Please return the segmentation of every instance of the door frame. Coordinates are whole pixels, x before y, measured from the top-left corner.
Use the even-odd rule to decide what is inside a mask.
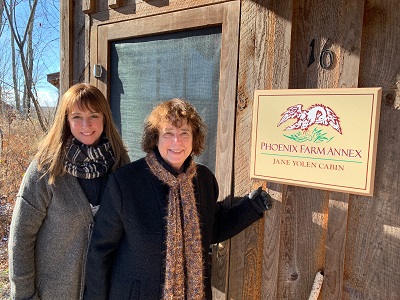
[[[108,85],[109,81],[110,51],[110,43],[114,41],[185,30],[221,25],[222,29],[218,109],[216,163],[215,175],[218,181],[220,190],[219,200],[230,199],[233,191],[234,134],[235,126],[236,100],[238,57],[239,25],[240,21],[240,1],[232,1],[217,4],[176,11],[121,21],[93,24],[91,31],[90,54],[90,66],[93,71],[94,64],[102,66],[102,77],[96,78],[90,73],[90,82],[96,86],[109,98],[109,92]],[[211,127],[207,130],[216,130]]]

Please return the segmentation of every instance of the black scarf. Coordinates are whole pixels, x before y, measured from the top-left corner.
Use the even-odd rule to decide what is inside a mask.
[[[64,162],[64,170],[68,173],[75,177],[89,179],[97,178],[109,172],[115,163],[115,160],[111,145],[106,136],[103,136],[100,141],[99,145],[95,146],[88,146],[80,142],[76,138],[72,138],[67,148],[66,158]]]

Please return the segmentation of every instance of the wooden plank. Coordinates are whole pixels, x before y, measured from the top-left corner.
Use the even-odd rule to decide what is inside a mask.
[[[168,13],[175,11],[180,11],[217,4],[231,1],[233,0],[171,0],[167,1],[163,0],[142,1],[126,0],[124,4],[122,1],[118,7],[110,9],[108,0],[106,1],[99,1],[98,3],[97,11],[91,15],[94,21],[102,24],[125,21],[126,20],[135,19]],[[119,0],[111,0],[111,2],[117,1]]]
[[[252,1],[242,1],[241,8],[240,40],[238,78],[238,109],[236,117],[235,157],[234,166],[235,178],[234,176],[235,195],[243,195],[250,192],[252,186],[250,181],[248,169],[249,163],[248,157],[251,132],[251,125],[252,109],[251,105],[254,91],[254,86],[257,82],[255,76],[257,72],[262,76],[264,73],[264,69],[259,70],[257,60],[261,57],[256,57],[254,42],[256,38],[256,29],[257,5]],[[249,298],[258,299],[261,273],[257,268],[257,257],[262,257],[258,253],[258,239],[263,237],[257,234],[260,230],[260,224],[257,223],[235,237],[231,241],[230,263],[229,274],[229,290],[227,299],[240,299]],[[252,280],[250,284],[246,281]],[[263,84],[264,80],[259,80]]]
[[[72,81],[73,63],[73,34],[72,30],[74,25],[73,18],[73,7],[74,1],[72,0],[60,1],[60,39],[62,42],[60,46],[60,58],[61,56],[60,64],[60,94],[63,95],[71,85]]]
[[[226,299],[228,283],[229,261],[229,257],[230,243],[229,241],[225,241],[221,243],[212,246],[212,273],[211,277],[212,281],[212,291],[213,299],[218,300]]]
[[[400,49],[400,28],[398,24],[398,11],[400,7],[399,1],[393,0],[385,1],[365,0],[361,49],[359,87],[376,86],[381,86],[383,90],[376,169],[374,197],[364,197],[358,196],[351,199],[349,207],[348,228],[345,258],[345,269],[343,299],[400,299],[400,272],[398,267],[400,263],[400,207],[398,203],[400,196],[400,165],[398,161],[400,154],[400,142],[398,138],[400,130],[400,114],[396,102],[398,91],[400,68],[400,58],[396,49]]]
[[[266,7],[268,11],[267,19],[265,21],[267,25],[268,46],[266,54],[266,70],[267,74],[266,89],[285,89],[289,87],[290,73],[290,59],[291,46],[293,1],[268,1]],[[262,286],[262,299],[277,299],[278,294],[279,264],[280,251],[284,250],[280,248],[281,233],[283,229],[282,224],[283,210],[286,206],[287,198],[286,196],[287,186],[273,183],[268,183],[268,191],[276,201],[274,210],[266,214],[263,259]]]
[[[293,1],[275,2],[267,1],[267,8],[268,12],[267,19],[268,39],[270,42],[266,45],[268,46],[266,54],[267,58],[266,63],[266,69],[268,73],[266,89],[285,89],[289,88],[290,72],[291,47],[292,29],[292,25],[293,21],[292,17],[293,11]]]
[[[354,86],[348,84],[346,80],[351,77],[357,79],[357,69],[347,68],[347,64],[343,64],[344,55],[347,55],[346,59],[350,62],[351,58],[357,60],[357,51],[359,51],[359,44],[355,43],[350,38],[360,36],[361,28],[356,26],[349,28],[351,24],[359,25],[359,16],[360,12],[355,9],[362,9],[361,2],[357,1],[352,4],[347,3],[342,0],[335,0],[322,3],[317,1],[303,1],[299,2],[297,7],[294,11],[294,19],[298,21],[294,23],[295,40],[294,49],[292,52],[293,68],[291,68],[291,88],[329,88],[338,87],[340,79],[344,86]],[[320,62],[321,55],[325,49],[332,52],[333,58],[333,63],[329,68],[324,69]],[[349,18],[349,10],[356,13],[354,22],[352,22],[353,17]],[[346,49],[345,47],[351,44],[355,49]],[[351,84],[354,84],[354,79],[351,79]],[[346,8],[350,9],[347,11],[343,10]],[[342,53],[343,48],[346,51]]]
[[[90,43],[87,44],[87,49],[89,50],[87,54],[89,56],[88,63],[89,61],[89,66],[87,67],[88,71],[87,76],[88,74],[88,76],[87,80],[92,84],[98,87],[98,79],[93,76],[93,66],[98,63],[98,34],[99,26],[95,25],[91,26],[90,27],[90,31],[88,35]]]
[[[119,7],[123,6],[123,2],[125,1],[122,0],[108,0],[108,5],[109,7],[114,9]]]
[[[92,13],[96,11],[97,7],[96,3],[99,1],[93,0],[81,0],[82,4],[82,12],[86,14]]]
[[[109,82],[108,73],[109,65],[108,67],[109,57],[109,41],[108,37],[110,31],[108,26],[99,26],[97,33],[98,34],[97,39],[97,46],[96,53],[92,53],[96,56],[97,54],[97,60],[95,63],[100,65],[102,68],[102,76],[96,80],[97,86],[109,100],[108,80]],[[92,69],[94,65],[93,63]]]
[[[122,22],[101,25],[109,27],[108,40],[114,40],[124,38],[141,36],[174,31],[185,29],[195,28],[215,25],[224,23],[223,16],[226,9],[226,3],[213,6],[211,10],[210,7],[202,7],[195,9],[183,11],[172,12],[168,14],[158,15],[147,18],[134,19]]]
[[[263,182],[254,181],[251,187],[249,176],[249,165],[248,156],[251,133],[252,105],[255,89],[280,88],[287,88],[289,84],[290,43],[291,1],[283,3],[271,3],[271,1],[242,1],[238,91],[238,103],[236,137],[235,170],[235,194],[248,192],[249,187],[254,188]],[[267,212],[263,221],[256,224],[245,230],[244,234],[239,235],[231,241],[232,247],[230,269],[230,287],[229,298],[236,299],[276,299],[278,275],[279,245],[281,218],[282,185],[268,183],[268,190],[275,200],[273,209]],[[278,76],[279,81],[273,81],[274,76]]]
[[[273,209],[265,214],[264,237],[263,245],[261,289],[261,299],[266,299],[273,300],[277,299],[278,290],[279,258],[280,248],[281,228],[282,224],[281,213],[284,206],[285,208],[286,198],[286,192],[287,186],[270,182],[267,183],[268,192],[274,200]]]
[[[342,193],[330,193],[328,216],[329,220],[328,220],[326,244],[324,245],[326,250],[325,255],[325,260],[324,265],[321,269],[324,276],[323,286],[321,291],[322,299],[342,299],[343,276],[344,272],[344,260],[348,215],[348,207],[349,195]]]
[[[399,74],[399,62],[400,58],[398,54],[399,44],[399,40],[398,35],[400,31],[396,11],[399,7],[399,1],[391,0],[381,3],[375,0],[366,0],[366,6],[364,14],[364,24],[362,44],[361,61],[366,62],[360,65],[360,85],[365,86],[379,86],[383,87],[382,103],[399,110],[399,89],[400,85]]]
[[[87,51],[87,46],[85,43],[87,31],[90,29],[86,27],[87,24],[86,19],[90,19],[87,15],[83,14],[81,10],[77,8],[79,7],[79,3],[75,2],[73,22],[73,62],[72,83],[84,82],[89,78],[85,78],[85,59]]]
[[[242,100],[242,107],[244,109],[250,99],[246,93],[253,88],[252,83],[251,70],[247,70],[253,66],[247,58],[252,55],[251,50],[251,46],[247,41],[252,39],[253,35],[252,30],[247,30],[243,27],[244,23],[250,28],[255,28],[251,18],[249,18],[249,23],[244,22],[243,17],[247,15],[243,12],[247,10],[249,4],[253,4],[246,1],[242,1],[242,6],[240,30],[240,35],[243,36],[243,31],[246,31],[246,38],[241,37],[240,43],[239,56],[238,81],[238,104]],[[236,120],[237,124],[235,132],[235,148],[234,171],[235,175],[234,180],[234,193],[237,195],[244,195],[250,191],[251,187],[246,168],[248,163],[244,161],[248,154],[246,147],[248,144],[241,138],[241,124],[251,122],[251,109],[246,109],[236,116]],[[245,271],[246,235],[246,230],[231,240],[229,271],[229,290],[227,295],[227,299],[242,299]],[[248,75],[249,82],[246,82],[242,77]],[[248,83],[250,88],[246,89]],[[249,63],[245,67],[244,63]],[[252,255],[247,252],[247,256]],[[252,274],[254,270],[249,272]],[[239,180],[244,178],[244,181]],[[239,157],[240,162],[237,161]],[[246,50],[246,45],[248,46]]]
[[[334,286],[333,296],[339,294],[341,286],[333,284],[333,280],[342,278],[343,274],[336,274],[336,279],[331,276],[343,264],[344,258],[340,253],[340,249],[345,243],[346,231],[340,221],[347,218],[347,209],[341,210],[335,209],[335,202],[329,200],[328,193],[323,191],[318,192],[308,189],[303,189],[295,187],[288,187],[287,198],[282,201],[285,214],[284,224],[282,228],[280,249],[286,249],[281,254],[279,273],[278,298],[291,299],[308,298],[316,272],[326,269],[329,276],[324,286]],[[355,23],[360,24],[360,14],[351,14],[353,11],[339,1],[319,2],[301,1],[296,3],[293,12],[293,22],[292,49],[292,65],[290,66],[291,88],[320,88],[337,87],[342,79],[342,85],[357,86],[357,73],[353,70],[358,68],[358,60],[351,55],[352,51],[356,52],[360,44],[360,26],[353,31],[353,38],[358,34],[358,39],[352,40],[344,40],[342,31]],[[331,51],[333,60],[328,60],[332,65],[327,68],[319,61],[323,49]],[[329,255],[336,253],[335,260],[339,267],[328,261],[326,250],[330,250]],[[341,228],[340,234],[335,235],[335,241],[341,241],[341,243],[332,244],[332,233]],[[346,209],[349,195],[343,194],[340,199]],[[308,232],[307,236],[298,236],[304,231]],[[347,50],[347,46],[355,47],[351,50]],[[326,299],[339,299],[334,296]],[[329,216],[329,229],[327,226]],[[308,193],[309,197],[303,197]],[[357,2],[354,7],[361,3]]]
[[[91,31],[91,17],[86,15],[85,17],[84,38],[84,42],[83,40],[84,46],[84,51],[85,49],[84,56],[84,66],[83,73],[84,81],[86,82],[90,82],[90,78],[91,74],[90,73],[91,70],[90,65],[91,67],[90,60],[90,54],[92,42]]]
[[[326,212],[328,208],[327,192],[319,190],[288,186],[286,192],[283,196],[287,202],[282,201],[282,221],[280,247],[278,292],[277,299],[308,299],[316,272],[323,264],[325,253],[324,247],[326,230],[327,216]]]
[[[338,82],[337,87],[342,88],[354,88],[358,87],[358,83],[360,64],[361,42],[363,21],[365,0],[361,0],[347,1],[344,0],[340,3],[342,19],[340,23],[340,29],[339,42],[341,46],[341,50],[338,54],[338,62],[340,62],[338,66]]]
[[[330,193],[329,206],[328,214],[329,218],[327,236],[325,248],[326,248],[325,260],[323,269],[324,277],[324,281],[321,293],[323,299],[331,300],[342,299],[343,280],[345,264],[345,248],[347,233],[348,209],[350,194]],[[338,36],[338,43],[340,46],[336,64],[338,69],[337,87],[358,87],[358,82],[359,58],[361,43],[361,39],[363,18],[364,0],[358,1],[343,1],[340,4],[341,11],[340,32]]]
[[[220,186],[220,193],[223,200],[227,197],[232,197],[233,171],[234,140],[235,120],[235,109],[238,50],[239,27],[240,11],[240,1],[235,1],[224,4],[224,10],[222,24],[221,56],[220,67],[219,95],[218,114],[217,141],[216,164],[216,168],[215,172]],[[213,267],[212,274],[213,295],[214,299],[223,299],[228,292],[227,285],[229,270],[228,262],[230,242],[225,240],[224,245],[226,249],[226,256],[213,256],[213,266],[218,266],[218,268]],[[209,7],[208,16],[212,13]],[[218,8],[221,4],[212,6]],[[203,9],[199,7],[197,10]]]
[[[242,299],[260,299],[261,287],[262,261],[262,253],[264,230],[264,219],[260,220],[245,230],[245,235],[246,247],[244,255],[244,277],[243,284]],[[231,299],[234,297],[230,297]]]

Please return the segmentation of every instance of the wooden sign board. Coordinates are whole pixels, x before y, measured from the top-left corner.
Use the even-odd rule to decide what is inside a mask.
[[[279,183],[371,196],[373,195],[377,143],[381,98],[381,88],[349,88],[343,89],[259,90],[255,91],[252,129],[251,162],[250,177]]]

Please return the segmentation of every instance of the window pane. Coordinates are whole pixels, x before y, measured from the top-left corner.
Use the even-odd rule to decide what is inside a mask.
[[[154,105],[161,101],[173,98],[182,98],[187,100],[195,106],[207,125],[208,129],[206,144],[206,151],[196,160],[206,165],[212,170],[215,171],[216,131],[218,116],[218,100],[220,65],[221,39],[221,26],[171,33],[112,42],[110,46],[110,99],[114,120],[119,128],[123,138],[128,147],[131,160],[136,160],[144,155],[141,149],[141,140],[143,129],[143,121]]]

